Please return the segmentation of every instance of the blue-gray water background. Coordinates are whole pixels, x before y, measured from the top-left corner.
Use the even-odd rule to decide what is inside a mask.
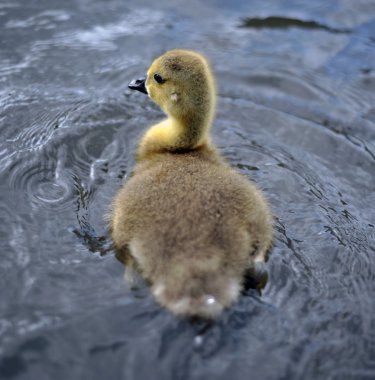
[[[375,0],[164,1],[78,0],[0,1],[0,9],[0,379],[88,379],[235,380],[250,379],[333,379],[374,380],[375,376]],[[130,172],[137,141],[147,126],[163,117],[160,111],[146,96],[128,91],[127,82],[144,74],[152,59],[170,48],[190,48],[206,53],[217,75],[219,94],[217,117],[212,137],[230,163],[264,189],[276,216],[276,243],[267,266],[271,277],[261,297],[250,290],[210,328],[202,332],[195,325],[172,316],[156,304],[143,285],[132,291],[123,281],[123,266],[112,253],[104,216],[118,188]]]

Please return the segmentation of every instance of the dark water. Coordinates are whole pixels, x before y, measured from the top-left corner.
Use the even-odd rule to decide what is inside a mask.
[[[153,1],[23,0],[0,2],[0,379],[356,379],[375,379],[375,4],[374,0],[255,1],[157,2]],[[144,73],[152,59],[169,48],[194,48],[207,54],[215,69],[219,87],[219,108],[212,137],[232,165],[263,187],[276,215],[276,243],[267,266],[270,278],[261,298],[251,289],[209,329],[175,318],[155,304],[145,287],[132,290],[122,282],[123,267],[111,250],[104,216],[116,191],[131,170],[136,143],[146,127],[163,115],[144,95],[128,92],[126,84]]]

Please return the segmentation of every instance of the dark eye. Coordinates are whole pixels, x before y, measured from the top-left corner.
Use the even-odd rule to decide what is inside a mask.
[[[159,74],[155,73],[154,76],[155,81],[160,84],[164,83],[165,81]]]

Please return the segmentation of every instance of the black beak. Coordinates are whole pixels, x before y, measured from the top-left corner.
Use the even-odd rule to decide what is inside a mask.
[[[128,86],[130,89],[139,91],[143,93],[148,94],[145,86],[146,78],[141,78],[134,80],[130,82]]]

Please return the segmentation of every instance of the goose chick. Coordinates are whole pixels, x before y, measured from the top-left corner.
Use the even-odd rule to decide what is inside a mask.
[[[137,162],[132,176],[121,189],[114,201],[111,219],[111,232],[116,249],[124,254],[128,270],[135,269],[147,280],[157,301],[177,315],[213,318],[237,300],[243,285],[244,274],[254,269],[256,261],[264,261],[272,243],[273,233],[271,212],[261,192],[256,186],[235,171],[223,160],[210,141],[209,132],[214,115],[216,97],[214,80],[209,65],[203,56],[195,52],[183,50],[173,50],[165,53],[153,62],[147,73],[147,78],[134,81],[128,87],[148,94],[153,101],[159,105],[168,117],[149,129],[141,139],[137,154]]]

